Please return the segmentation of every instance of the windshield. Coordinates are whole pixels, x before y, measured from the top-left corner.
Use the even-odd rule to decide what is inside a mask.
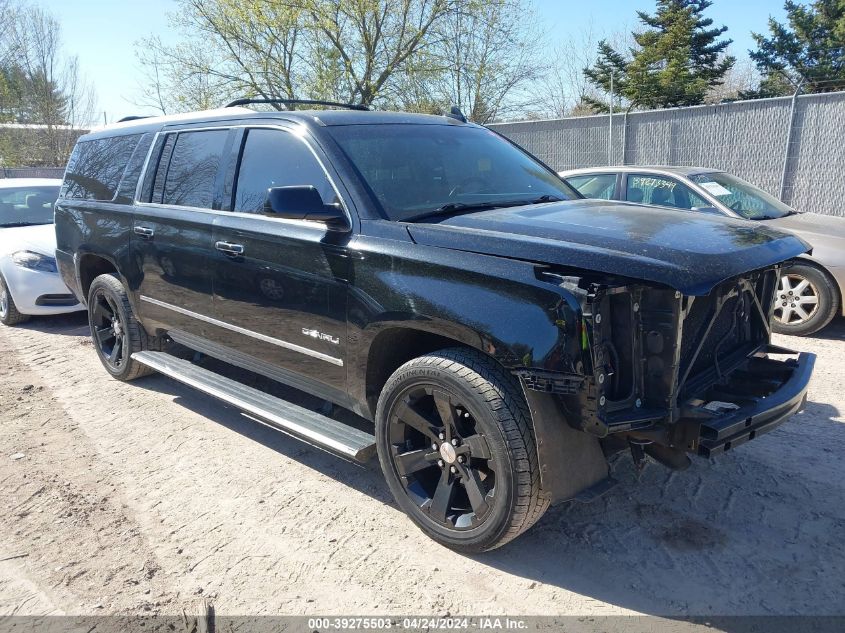
[[[780,218],[795,213],[795,211],[769,194],[749,183],[733,175],[723,172],[716,172],[690,176],[690,179],[715,198],[721,203],[748,220],[760,220]]]
[[[23,226],[38,224],[53,224],[53,205],[58,197],[59,186],[23,186],[17,187],[0,188],[0,227]]]
[[[332,128],[332,135],[362,176],[389,219],[402,221],[418,219],[436,212],[459,212],[512,204],[572,199],[580,197],[569,185],[528,155],[490,130],[471,126],[400,124],[338,126]]]

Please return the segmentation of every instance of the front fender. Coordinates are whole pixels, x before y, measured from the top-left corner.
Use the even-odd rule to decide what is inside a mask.
[[[535,265],[526,262],[419,246],[409,250],[417,257],[399,257],[383,253],[366,254],[356,262],[348,307],[351,354],[366,357],[373,340],[385,328],[410,328],[449,338],[477,349],[494,358],[508,369],[532,368],[555,372],[579,373],[583,371],[580,337],[580,307],[576,298],[560,286],[538,279]],[[351,367],[359,366],[353,357]]]

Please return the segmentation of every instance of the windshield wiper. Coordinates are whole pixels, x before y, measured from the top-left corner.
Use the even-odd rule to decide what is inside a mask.
[[[510,207],[561,201],[561,198],[553,195],[545,194],[537,198],[526,200],[492,201],[470,203],[454,202],[443,205],[430,212],[413,217],[408,221],[415,221],[457,212],[487,210],[498,208]]]
[[[554,195],[545,194],[525,204],[539,204],[553,202],[559,202],[563,200],[559,197]]]
[[[432,211],[412,217],[407,221],[415,221],[452,213],[457,212],[469,211],[486,210],[493,209],[502,206],[508,205],[496,202],[463,203],[459,202],[444,204]]]

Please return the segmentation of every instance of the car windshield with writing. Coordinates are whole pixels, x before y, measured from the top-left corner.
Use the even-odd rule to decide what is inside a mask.
[[[750,220],[761,220],[774,219],[797,213],[792,209],[771,195],[749,183],[733,175],[723,172],[713,172],[690,176],[691,180],[721,203],[741,216]]]
[[[358,170],[389,220],[411,221],[434,215],[460,213],[499,207],[566,200],[581,197],[553,172],[521,150],[490,130],[469,126],[437,125],[384,124],[339,126],[333,128],[332,135]]]
[[[0,228],[46,224],[53,224],[53,206],[59,194],[59,186],[30,186],[22,187],[0,188]]]

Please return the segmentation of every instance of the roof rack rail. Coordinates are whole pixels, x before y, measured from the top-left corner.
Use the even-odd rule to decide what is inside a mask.
[[[150,118],[150,115],[130,115],[122,118],[117,121],[118,123],[123,122],[125,122],[137,120],[148,118]]]
[[[224,106],[225,108],[251,104],[274,104],[278,103],[288,105],[320,105],[355,110],[368,111],[369,107],[362,105],[319,100],[309,100],[274,98],[241,98],[230,102]]]

